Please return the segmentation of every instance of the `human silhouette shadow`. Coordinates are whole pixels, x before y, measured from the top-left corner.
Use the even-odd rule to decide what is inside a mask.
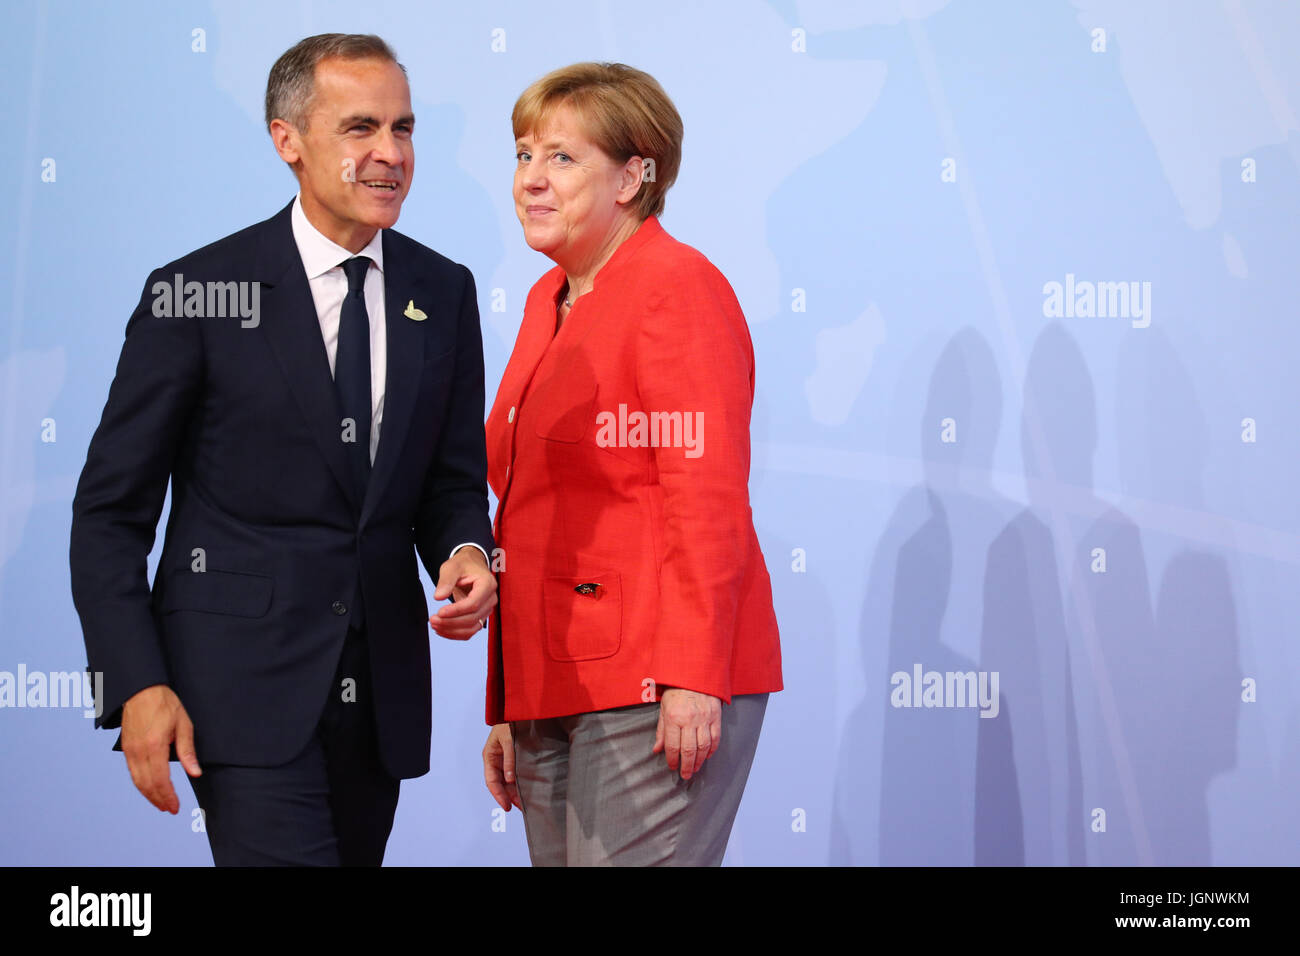
[[[980,645],[981,668],[999,673],[1001,690],[1010,705],[1005,724],[1014,742],[1008,747],[998,723],[980,727],[976,805],[976,862],[980,865],[1078,865],[1084,862],[1080,758],[1058,543],[1054,537],[1051,492],[1041,481],[1030,480],[1030,505],[1015,515],[988,548]],[[1021,435],[1024,459],[1031,479],[1053,474],[1063,481],[1083,476],[1096,428],[1091,419],[1091,384],[1085,368],[1061,329],[1045,333],[1031,359],[1024,390]],[[1089,404],[1075,410],[1056,400],[1056,395],[1074,395]],[[1068,373],[1053,392],[1052,369]],[[1034,441],[1038,432],[1055,436],[1055,441]],[[1084,441],[1073,446],[1062,432]],[[1031,414],[1039,415],[1036,427],[1028,420]]]
[[[975,753],[978,724],[998,721],[978,717],[978,707],[899,707],[891,700],[892,676],[901,672],[911,679],[915,669],[966,674],[975,672],[984,554],[1012,508],[991,487],[989,469],[1001,414],[1000,380],[990,347],[974,328],[964,328],[951,338],[934,367],[920,427],[925,481],[904,494],[887,525],[871,564],[862,618],[863,661],[867,671],[866,693],[847,721],[837,772],[831,862],[894,865],[970,865],[974,860]],[[865,802],[857,799],[875,782],[859,757],[872,733],[882,733],[879,812],[875,819],[857,809]],[[877,649],[883,632],[890,636],[883,655]]]
[[[880,865],[970,865],[973,861],[974,761],[977,710],[964,708],[895,707],[892,698],[885,709],[880,828]],[[951,583],[952,541],[946,512],[938,496],[923,491],[931,516],[904,544],[898,553],[888,657],[890,675],[901,673],[911,677],[917,663],[924,671],[963,672],[975,671],[975,660],[953,652],[939,639]]]
[[[1231,573],[1224,555],[1171,535],[1170,554],[1159,581],[1152,644],[1142,659],[1147,681],[1146,692],[1135,697],[1131,720],[1149,731],[1135,737],[1135,752],[1155,865],[1209,865],[1213,864],[1207,794],[1211,779],[1235,766],[1242,672],[1238,659],[1237,612]],[[1194,383],[1165,332],[1153,328],[1122,353],[1117,372],[1122,407],[1130,411],[1120,417],[1121,471],[1138,496],[1187,509],[1189,522],[1206,510],[1203,486],[1207,441],[1205,421]]]
[[[1096,402],[1091,376],[1076,341],[1060,322],[1053,322],[1038,336],[1027,365],[1022,423],[1022,448],[1032,517],[1046,529],[1024,533],[1044,558],[1048,537],[1062,574],[1065,645],[1061,648],[1053,631],[1051,592],[1044,574],[1034,586],[1048,623],[1033,636],[1040,655],[1047,738],[1044,747],[1050,766],[1047,793],[1063,795],[1049,804],[1048,827],[1055,834],[1058,811],[1066,820],[1060,844],[1035,836],[1026,844],[1034,848],[1031,860],[1043,859],[1043,847],[1051,845],[1053,862],[1080,863],[1077,830],[1084,833],[1083,860],[1092,865],[1131,865],[1152,863],[1148,813],[1144,811],[1141,755],[1149,752],[1156,729],[1143,720],[1152,678],[1149,657],[1154,628],[1143,543],[1135,522],[1093,492],[1093,461],[1097,444]],[[1074,769],[1072,721],[1078,735],[1078,770]],[[1026,517],[1020,530],[1035,527]]]

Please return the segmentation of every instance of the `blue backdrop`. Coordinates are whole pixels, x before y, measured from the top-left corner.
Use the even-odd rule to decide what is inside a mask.
[[[33,675],[81,671],[86,661],[67,579],[71,495],[111,379],[126,320],[150,268],[278,211],[296,191],[261,122],[265,78],[274,58],[306,34],[380,32],[408,68],[418,121],[416,178],[398,228],[473,269],[481,299],[489,403],[512,346],[527,289],[551,263],[525,246],[513,209],[510,107],[525,85],[549,69],[586,58],[627,62],[657,76],[685,118],[684,164],[662,222],[729,276],[750,322],[757,358],[751,497],[781,624],[787,690],[774,696],[726,861],[732,864],[1231,864],[1300,863],[1300,609],[1295,288],[1300,212],[1300,4],[1262,0],[1111,0],[806,2],[385,4],[382,16],[343,2],[8,3],[0,45],[3,129],[0,378],[0,864],[209,864],[191,790],[174,767],[182,814],[160,815],[134,789],[121,759],[64,686],[37,697]],[[498,819],[482,781],[484,642],[447,643],[434,635],[434,771],[404,785],[387,861],[396,864],[525,864],[521,817]]]

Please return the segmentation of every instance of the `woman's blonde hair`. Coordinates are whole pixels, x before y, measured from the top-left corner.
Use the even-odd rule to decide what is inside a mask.
[[[582,62],[552,71],[529,86],[519,97],[511,114],[515,139],[539,131],[559,106],[569,105],[584,123],[586,135],[609,157],[621,163],[636,155],[647,160],[641,187],[633,203],[642,220],[663,213],[666,193],[676,179],[680,164],[683,124],[677,109],[657,81],[646,73],[621,63]]]

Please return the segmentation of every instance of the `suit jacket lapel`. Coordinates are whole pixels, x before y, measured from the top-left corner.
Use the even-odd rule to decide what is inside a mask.
[[[270,220],[262,239],[262,249],[259,261],[264,276],[260,292],[261,324],[268,342],[311,433],[343,493],[356,509],[360,507],[360,497],[353,478],[342,439],[341,412],[318,319],[305,272],[292,232],[291,204]]]
[[[368,483],[361,518],[362,525],[374,510],[394,472],[409,428],[423,370],[424,350],[427,334],[423,323],[408,318],[404,313],[409,302],[414,302],[419,308],[422,294],[409,263],[398,253],[386,230],[382,236],[384,261],[386,344],[386,375],[383,411],[376,457]],[[436,320],[431,302],[423,301],[430,321]]]

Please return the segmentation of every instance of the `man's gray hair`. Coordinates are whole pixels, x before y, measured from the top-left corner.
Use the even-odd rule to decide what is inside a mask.
[[[377,35],[329,33],[305,38],[279,57],[269,73],[265,103],[265,119],[268,129],[272,121],[278,118],[286,121],[301,131],[305,131],[314,91],[314,75],[317,64],[324,59],[334,57],[347,60],[378,59],[395,63],[406,72],[387,43]]]

